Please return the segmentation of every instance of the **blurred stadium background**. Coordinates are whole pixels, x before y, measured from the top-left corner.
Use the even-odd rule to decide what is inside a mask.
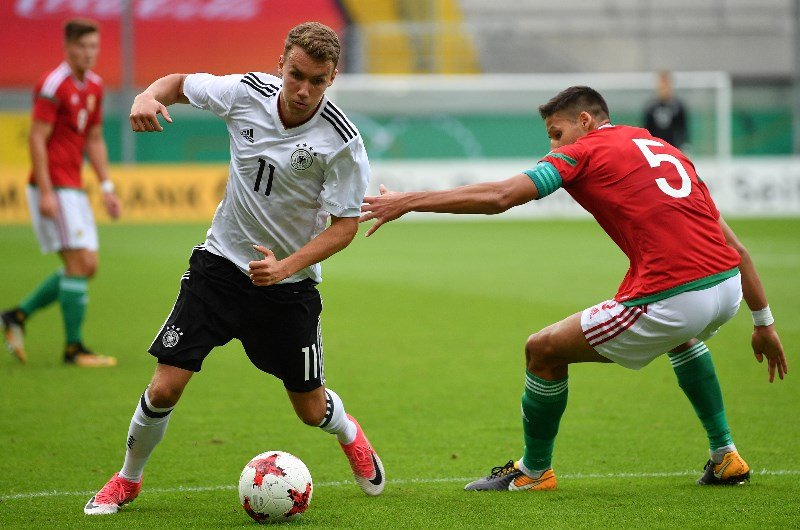
[[[167,135],[135,135],[129,131],[127,116],[133,94],[159,76],[174,72],[208,71],[219,74],[260,70],[273,73],[286,31],[301,20],[317,19],[337,29],[344,42],[344,57],[331,95],[362,130],[375,171],[374,186],[381,182],[397,188],[444,187],[478,178],[501,178],[527,167],[548,149],[536,107],[568,84],[590,84],[607,95],[615,122],[642,125],[644,104],[653,94],[658,69],[673,70],[677,95],[686,101],[690,114],[691,152],[726,215],[797,215],[800,211],[800,166],[794,157],[800,143],[792,125],[798,121],[798,2],[794,0],[673,0],[571,0],[562,2],[447,0],[201,0],[7,0],[0,3],[0,46],[6,51],[0,75],[0,222],[27,222],[24,185],[28,169],[27,138],[32,87],[41,73],[57,64],[62,55],[61,23],[72,16],[88,16],[101,22],[102,52],[96,70],[106,82],[105,133],[127,220],[207,220],[223,190],[228,147],[226,128],[211,115],[180,107]],[[567,197],[532,208],[516,209],[520,215],[580,215]]]
[[[0,278],[0,308],[19,299],[59,262],[55,256],[41,257],[29,223],[25,194],[32,89],[39,75],[62,60],[62,22],[74,16],[92,17],[101,23],[102,49],[96,71],[106,80],[105,133],[125,217],[118,223],[105,222],[99,203],[102,273],[93,281],[86,333],[96,351],[119,357],[119,367],[101,372],[65,368],[60,364],[61,334],[57,307],[27,323],[28,366],[6,358],[0,365],[0,448],[0,528],[89,527],[81,505],[119,464],[130,413],[154,367],[146,348],[170,307],[191,247],[201,241],[227,180],[228,136],[223,122],[185,105],[170,109],[175,120],[163,134],[133,135],[127,120],[133,95],[156,78],[172,72],[274,72],[287,30],[303,20],[321,20],[341,33],[345,54],[331,95],[361,129],[373,167],[372,192],[380,182],[398,189],[446,187],[479,179],[505,178],[533,165],[549,148],[536,107],[570,84],[591,84],[608,98],[615,122],[640,125],[660,69],[673,70],[677,95],[690,107],[691,155],[727,218],[757,260],[793,371],[785,381],[768,387],[765,367],[752,362],[747,345],[753,322],[744,308],[712,345],[737,441],[756,472],[751,488],[695,489],[693,481],[706,457],[704,437],[664,358],[640,374],[610,366],[572,367],[569,404],[556,450],[561,490],[527,503],[514,496],[464,496],[461,483],[520,451],[519,408],[524,337],[546,324],[610,295],[627,264],[595,223],[551,218],[585,216],[561,190],[536,206],[514,208],[505,223],[401,222],[331,258],[321,289],[325,298],[326,375],[379,448],[391,481],[383,498],[373,503],[345,481],[350,473],[325,436],[297,424],[277,382],[252,369],[236,343],[207,360],[207,376],[194,379],[148,469],[146,494],[112,520],[90,521],[102,528],[234,528],[252,523],[236,505],[235,481],[247,458],[269,448],[298,451],[315,479],[314,503],[302,522],[327,528],[513,528],[533,522],[545,528],[709,528],[791,528],[800,521],[800,427],[797,422],[796,346],[800,341],[800,157],[798,69],[800,0],[153,0],[0,0]],[[91,195],[98,199],[96,181],[88,168],[84,178]]]

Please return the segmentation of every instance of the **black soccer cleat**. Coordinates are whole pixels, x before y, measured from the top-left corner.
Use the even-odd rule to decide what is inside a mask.
[[[24,345],[24,328],[25,314],[20,308],[14,308],[4,312],[0,316],[4,331],[5,343],[11,354],[22,363],[25,364],[27,360]]]

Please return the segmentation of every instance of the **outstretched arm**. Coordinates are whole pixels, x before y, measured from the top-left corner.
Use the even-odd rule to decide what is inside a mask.
[[[463,214],[495,214],[503,212],[514,206],[526,203],[539,197],[539,193],[531,178],[523,173],[502,181],[478,183],[441,191],[413,192],[392,192],[381,184],[379,196],[365,197],[360,222],[375,219],[373,226],[366,232],[366,236],[372,235],[382,224],[396,219],[411,211]]]
[[[769,381],[773,383],[776,370],[781,380],[787,372],[787,363],[784,351],[770,314],[766,294],[754,264],[747,250],[721,216],[719,222],[728,245],[736,250],[741,257],[740,269],[742,277],[742,287],[744,299],[751,311],[759,315],[758,320],[755,324],[751,342],[754,354],[758,362],[762,362],[766,355],[768,363]],[[769,315],[767,320],[763,315]]]
[[[157,115],[162,114],[167,122],[172,123],[172,120],[166,107],[175,103],[189,104],[189,99],[183,94],[183,84],[187,74],[170,74],[157,80],[141,93],[135,97],[131,110],[130,119],[132,130],[138,132],[162,132],[163,128],[158,120]]]

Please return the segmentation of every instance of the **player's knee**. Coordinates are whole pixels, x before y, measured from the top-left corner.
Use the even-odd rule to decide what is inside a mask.
[[[152,384],[147,388],[148,399],[153,406],[160,408],[168,408],[176,405],[182,394],[183,388],[161,383],[163,384]]]
[[[322,422],[324,418],[324,415],[316,416],[318,415],[312,415],[310,416],[304,416],[300,417],[301,421],[306,425],[310,426],[315,427],[319,426]]]
[[[85,277],[90,278],[94,277],[98,271],[99,261],[96,255],[89,255],[84,258],[82,266]]]
[[[95,276],[98,268],[98,256],[94,253],[88,252],[84,252],[68,260],[66,264],[65,271],[68,276],[78,276],[88,278]]]
[[[528,337],[525,348],[527,369],[533,374],[540,370],[553,368],[557,363],[554,355],[555,351],[550,332],[543,330]]]
[[[688,341],[671,350],[670,349],[670,353],[679,353],[683,352],[696,345],[699,341],[693,338]]]
[[[326,409],[324,399],[320,402],[314,401],[307,402],[295,406],[295,411],[299,419],[305,424],[311,426],[319,426],[325,418]]]
[[[304,424],[311,426],[319,426],[325,418],[325,414],[324,411],[297,411],[297,415]]]

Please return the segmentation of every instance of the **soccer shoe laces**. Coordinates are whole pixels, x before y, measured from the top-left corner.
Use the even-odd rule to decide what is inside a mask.
[[[116,475],[95,495],[95,504],[114,504],[119,505],[124,501],[125,501],[128,494],[124,479]]]
[[[502,466],[493,467],[490,474],[487,478],[496,478],[506,476],[517,471],[514,460],[510,460]]]
[[[372,447],[368,444],[356,444],[351,450],[352,457],[350,460],[351,466],[355,472],[362,476],[370,476],[374,471],[372,459]]]

